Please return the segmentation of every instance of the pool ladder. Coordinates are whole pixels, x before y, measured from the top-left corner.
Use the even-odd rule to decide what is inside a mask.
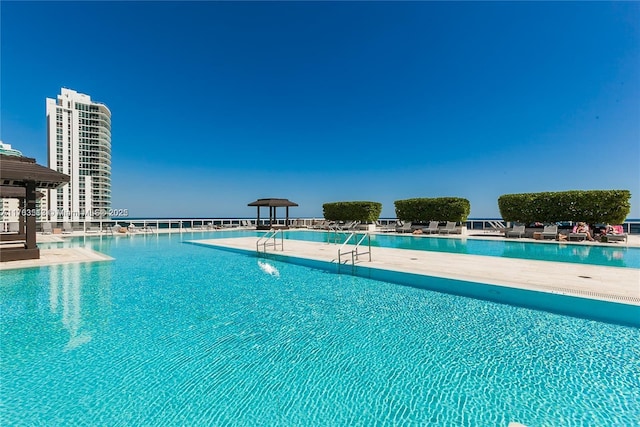
[[[266,253],[268,247],[273,247],[274,250],[278,250],[278,245],[280,245],[280,250],[283,251],[283,241],[284,241],[282,229],[274,229],[272,228],[259,239],[256,243],[256,250],[258,253],[262,251],[262,252]],[[277,238],[279,234],[280,239]]]
[[[369,261],[371,263],[371,254],[370,233],[364,233],[361,238],[357,242],[354,249],[349,250],[345,250],[345,247],[353,237],[355,242],[360,234],[352,232],[343,243],[338,250],[338,264],[342,264],[342,259],[344,255],[351,254],[351,264],[355,266],[355,262],[359,260],[358,259],[360,255],[368,255]],[[368,249],[366,252],[362,252],[361,244],[366,240]],[[345,261],[345,265],[348,261],[348,257]]]

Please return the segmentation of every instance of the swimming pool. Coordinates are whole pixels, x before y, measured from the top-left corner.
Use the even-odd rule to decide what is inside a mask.
[[[636,398],[640,393],[640,330],[482,301],[272,261],[268,261],[279,273],[270,274],[252,257],[184,243],[177,235],[148,238],[87,239],[87,244],[115,258],[112,262],[61,266],[1,272],[0,297],[2,324],[0,414],[3,424],[68,425],[453,425],[507,425],[511,420],[530,425],[634,425],[640,416]]]
[[[403,249],[421,250],[489,256],[548,261],[577,263],[629,268],[640,268],[640,248],[622,245],[560,244],[553,242],[530,242],[481,239],[434,237],[403,235],[371,234],[371,246],[376,246]],[[347,235],[341,234],[334,236],[327,232],[306,230],[287,230],[283,234],[286,239],[320,242],[335,241],[342,242]],[[262,236],[266,233],[247,230],[234,230],[232,231],[198,232],[186,232],[178,234],[185,239],[203,239]],[[77,237],[67,238],[65,243],[51,243],[39,244],[44,248],[55,246],[68,246],[70,241],[77,245],[85,241],[101,239],[101,237]],[[155,238],[148,235],[133,236],[133,238]],[[112,237],[103,237],[104,240]]]
[[[632,268],[640,268],[640,248],[620,245],[610,246],[586,244],[560,244],[553,242],[526,242],[510,240],[468,239],[470,238],[401,235],[371,234],[371,246],[376,246],[403,249],[421,250],[489,256],[528,259],[545,261],[566,262]],[[290,230],[284,233],[285,238],[310,241],[323,242],[332,237],[330,233],[313,231]],[[344,239],[345,235],[337,235],[338,239]]]

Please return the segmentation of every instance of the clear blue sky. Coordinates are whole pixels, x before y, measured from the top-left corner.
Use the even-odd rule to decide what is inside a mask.
[[[471,217],[498,217],[497,197],[506,193],[600,189],[631,189],[633,218],[640,218],[640,3],[634,2],[452,2],[238,2],[1,2],[1,140],[46,165],[45,97],[56,98],[62,86],[74,89],[108,105],[112,113],[112,208],[128,208],[132,216],[253,216],[256,209],[245,206],[257,198],[282,197],[300,203],[291,216],[321,216],[325,201],[370,200],[383,203],[383,217],[395,216],[393,200],[415,197],[463,196],[471,201]]]

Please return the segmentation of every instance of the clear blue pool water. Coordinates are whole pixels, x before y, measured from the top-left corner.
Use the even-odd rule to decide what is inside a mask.
[[[276,425],[384,425],[505,426],[513,420],[531,426],[636,426],[640,415],[640,329],[563,316],[302,267],[297,265],[267,260],[279,275],[268,274],[253,257],[183,243],[178,235],[147,238],[87,239],[87,244],[115,258],[112,262],[82,264],[3,272],[0,287],[1,342],[0,351],[0,419],[3,425]]]
[[[371,234],[372,246],[466,254],[561,262],[578,263],[629,268],[640,268],[640,248],[627,246],[622,244],[603,245],[581,244],[560,244],[553,242],[527,242],[512,240],[469,239],[402,235]],[[283,234],[286,239],[321,242],[343,242],[346,236],[342,234],[334,235],[321,231],[301,230],[288,230]],[[181,234],[183,239],[205,239],[234,237],[261,236],[266,233],[247,230],[236,230],[232,231],[200,232],[186,232]],[[77,243],[101,238],[97,237],[84,238],[80,237],[67,240]],[[40,244],[40,247],[64,246],[68,243],[61,244]],[[134,236],[149,238],[154,236]]]
[[[511,240],[468,239],[428,236],[394,235],[376,234],[371,236],[371,246],[467,254],[528,259],[548,261],[579,263],[621,267],[640,268],[640,248],[627,246],[619,244],[605,246],[588,244],[560,244],[553,242],[526,242]],[[329,233],[309,231],[290,230],[285,233],[285,237],[291,239],[323,242],[332,237]],[[345,237],[338,235],[338,239]]]

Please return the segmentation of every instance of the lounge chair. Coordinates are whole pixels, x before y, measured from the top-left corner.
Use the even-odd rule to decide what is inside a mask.
[[[442,229],[438,231],[440,235],[441,234],[449,234],[455,232],[456,226],[456,222],[448,221],[447,222],[445,228]]]
[[[101,230],[99,226],[89,226],[87,230],[86,229],[86,233],[99,233]]]
[[[306,228],[305,224],[304,226],[304,221],[300,219],[294,219],[296,220],[291,220],[289,226],[292,228]]]
[[[606,238],[606,242],[609,242],[624,241],[626,244],[628,236],[626,232],[622,234],[610,234],[602,237]]]
[[[73,233],[73,229],[70,223],[63,223],[62,230],[62,234],[71,234]]]
[[[118,224],[116,224],[104,230],[107,232],[111,234],[125,234],[128,230],[127,228],[122,226]]]
[[[360,223],[360,221],[350,221],[338,227],[340,230],[345,231],[351,231],[355,230]]]
[[[568,236],[568,240],[570,241],[574,239],[578,241],[586,240],[587,238],[587,233],[582,232],[578,233],[577,230],[577,225],[575,225],[572,230],[572,231]]]
[[[610,242],[623,241],[626,243],[628,237],[627,233],[622,233],[624,234],[610,234],[602,237],[606,238],[606,242]]]
[[[150,225],[143,225],[140,229],[141,232],[146,233],[154,233],[155,231],[155,227]]]
[[[412,231],[412,222],[410,222],[408,221],[396,226],[395,231],[399,233],[403,233],[407,232],[411,233]]]
[[[613,233],[607,234],[603,236],[602,235],[602,240],[608,242],[613,242],[622,241],[627,242],[628,234],[624,232],[623,227],[620,225],[615,225],[617,226],[612,226],[613,230]]]
[[[489,228],[490,227],[488,231],[493,232],[500,232],[504,233],[505,231],[505,225],[501,222],[503,221],[485,221],[489,224]]]
[[[389,223],[385,225],[380,222],[379,220],[375,222],[376,226],[376,231],[379,232],[385,233],[386,232],[394,232],[396,229],[396,223]]]
[[[556,225],[548,225],[550,226],[545,226],[542,232],[541,231],[541,236],[543,240],[548,237],[553,238],[551,239],[556,239],[558,235],[558,226]]]
[[[439,222],[437,221],[430,221],[429,226],[422,229],[423,233],[428,234],[438,234],[439,232]]]
[[[42,234],[52,234],[52,228],[51,223],[46,222],[48,223],[42,223]]]
[[[525,232],[525,227],[524,225],[520,225],[518,226],[514,226],[511,231],[507,231],[505,235],[507,238],[512,237],[516,237],[521,238],[524,236]]]
[[[324,220],[319,220],[321,221],[314,221],[314,222],[311,227],[313,229],[326,229],[328,225],[328,221]]]
[[[20,230],[19,223],[15,222],[10,222],[12,223],[8,223],[8,232],[13,233],[19,233]]]
[[[330,231],[336,231],[340,229],[340,226],[339,222],[333,221],[327,221],[324,229]]]

